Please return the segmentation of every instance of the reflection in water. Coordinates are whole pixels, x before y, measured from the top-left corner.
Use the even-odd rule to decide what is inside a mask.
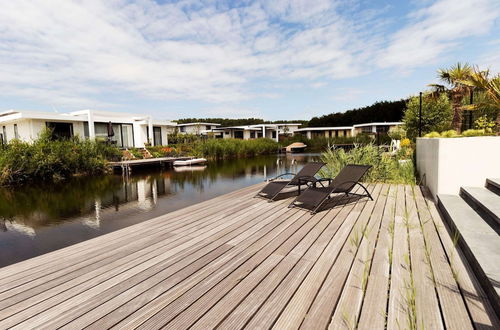
[[[36,256],[141,222],[255,183],[262,182],[264,178],[287,172],[294,172],[306,162],[314,160],[317,155],[297,154],[216,162],[212,162],[205,166],[184,167],[160,171],[135,171],[133,176],[127,178],[119,175],[113,175],[88,178],[78,177],[62,183],[34,185],[12,188],[0,188],[0,267]]]

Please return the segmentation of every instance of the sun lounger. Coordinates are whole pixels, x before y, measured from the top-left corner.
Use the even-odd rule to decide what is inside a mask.
[[[338,193],[342,193],[346,196],[350,196],[367,197],[373,200],[369,192],[359,181],[372,166],[366,165],[355,165],[351,164],[344,167],[334,179],[321,179],[316,182],[311,180],[314,184],[310,186],[289,205],[289,207],[296,207],[309,210],[312,214],[316,213],[326,200],[328,200],[332,194]],[[365,194],[356,194],[351,192],[356,185],[360,186],[364,190]],[[328,186],[322,186],[325,180],[329,181]],[[315,183],[319,183],[320,187]]]
[[[306,179],[314,180],[314,175],[326,164],[322,162],[310,162],[305,165],[297,174],[291,173],[285,173],[280,175],[273,179],[259,192],[254,196],[269,199],[269,201],[273,201],[279,194],[284,189],[288,187],[298,187],[299,189],[302,182],[298,179]],[[278,180],[281,178],[288,175],[293,175],[293,178],[289,180]]]

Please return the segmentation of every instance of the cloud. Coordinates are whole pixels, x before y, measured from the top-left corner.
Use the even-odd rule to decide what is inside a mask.
[[[388,28],[393,19],[384,16],[386,9],[363,8],[362,3],[354,0],[347,5],[335,0],[252,0],[232,3],[228,1],[205,2],[183,0],[160,3],[150,0],[121,0],[99,1],[53,0],[49,1],[17,0],[3,2],[0,14],[0,96],[16,96],[62,107],[92,107],[98,104],[113,106],[120,101],[109,102],[110,94],[115,101],[121,95],[150,101],[197,100],[214,104],[214,108],[239,109],[238,105],[247,100],[286,94],[281,91],[296,84],[321,88],[317,83],[366,75],[381,67],[408,69],[433,61],[459,43],[462,38],[484,34],[492,29],[494,19],[498,16],[498,7],[486,0],[466,1],[437,0],[407,16],[408,24],[395,33]],[[280,89],[265,89],[271,82],[280,85]]]
[[[500,15],[498,2],[487,0],[438,0],[430,5],[408,14],[408,25],[391,36],[389,45],[380,52],[377,61],[378,65],[385,68],[390,67],[395,67],[405,70],[420,66],[426,65],[437,60],[451,50],[458,47],[464,38],[483,35],[490,31],[494,25],[495,21]]]

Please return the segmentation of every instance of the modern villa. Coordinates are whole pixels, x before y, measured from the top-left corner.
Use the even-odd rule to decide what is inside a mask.
[[[203,133],[201,132],[209,131],[215,129],[220,126],[222,125],[217,123],[197,122],[193,122],[195,123],[189,123],[177,124],[176,127],[178,128],[178,132],[182,134],[194,134],[199,135]]]
[[[200,133],[204,135],[213,134],[217,138],[234,138],[247,140],[252,139],[265,137],[279,141],[279,136],[292,135],[299,129],[300,123],[278,123],[276,124],[267,124],[245,125],[241,126],[219,127],[209,130],[203,131]]]
[[[79,136],[88,138],[103,139],[108,138],[108,128],[110,121],[115,135],[110,138],[120,148],[134,147],[143,148],[148,142],[154,145],[168,145],[168,132],[176,126],[175,122],[153,119],[150,115],[91,110],[84,110],[67,113],[62,113],[14,110],[10,110],[0,113],[0,137],[4,144],[15,138],[26,141],[31,141],[37,138],[44,128],[52,128],[54,136],[63,137]]]
[[[310,127],[298,129],[295,131],[296,133],[305,134],[307,138],[324,137],[330,138],[347,137],[352,137],[356,136],[361,133],[375,135],[378,133],[386,133],[392,128],[399,126],[403,124],[402,122],[374,122],[372,123],[357,124],[352,126],[326,127]]]
[[[301,123],[288,123],[262,124],[222,127],[219,123],[198,122],[178,124],[172,121],[155,119],[150,115],[115,112],[96,110],[84,110],[66,113],[45,112],[18,110],[9,110],[0,113],[0,141],[6,143],[13,139],[31,141],[37,138],[44,128],[52,128],[54,136],[63,137],[80,136],[85,138],[106,139],[108,135],[108,125],[112,124],[114,134],[111,138],[118,147],[125,148],[133,147],[142,148],[147,144],[156,145],[168,145],[168,134],[176,130],[181,134],[191,134],[209,136],[216,138],[233,138],[247,140],[266,137],[278,141],[280,136],[300,134],[305,134],[307,138],[324,137],[330,138],[347,137],[353,137],[361,133],[368,134],[386,133],[392,128],[403,124],[399,122],[378,122],[335,127],[314,127],[300,128]]]

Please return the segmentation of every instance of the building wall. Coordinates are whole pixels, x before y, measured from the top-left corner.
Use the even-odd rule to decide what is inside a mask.
[[[418,172],[423,182],[430,190],[434,197],[438,194],[451,194],[458,195],[461,187],[469,186],[472,187],[484,187],[486,178],[496,178],[500,177],[500,153],[496,152],[492,152],[492,150],[500,150],[500,137],[489,136],[487,137],[436,138],[417,138],[416,147],[416,163]]]
[[[161,134],[162,144],[164,145],[168,145],[168,141],[169,127],[167,126],[160,126],[161,130]]]
[[[178,129],[179,133],[186,134],[194,134],[198,135],[201,134],[201,131],[206,130],[210,127],[209,129],[213,129],[217,128],[217,126],[213,125],[187,125],[189,126],[179,126]],[[183,131],[181,131],[181,127],[185,130]]]
[[[14,124],[17,124],[19,139],[25,141],[30,142],[36,140],[40,134],[46,127],[46,122],[62,122],[69,123],[73,124],[73,134],[81,137],[82,138],[84,137],[84,133],[83,122],[73,122],[63,121],[31,119],[20,119],[19,121],[7,123],[0,123],[0,132],[3,132],[3,126],[7,127],[6,128],[7,134],[7,141],[10,141],[15,138]]]

